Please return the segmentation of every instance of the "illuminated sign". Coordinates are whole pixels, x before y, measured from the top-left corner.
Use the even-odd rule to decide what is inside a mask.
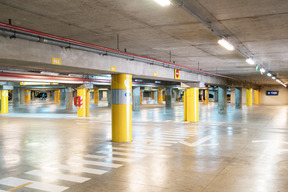
[[[279,95],[279,91],[266,91],[266,95],[269,96],[278,96]]]
[[[179,69],[175,69],[174,72],[174,78],[176,79],[180,79],[180,70]]]
[[[52,64],[59,65],[63,64],[61,62],[61,58],[58,58],[52,57]]]

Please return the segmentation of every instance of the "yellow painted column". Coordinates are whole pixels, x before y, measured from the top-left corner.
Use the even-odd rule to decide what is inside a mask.
[[[209,102],[209,91],[207,88],[204,93],[205,95],[205,99],[203,103],[208,104]]]
[[[26,102],[30,102],[31,100],[31,92],[32,91],[28,90],[23,91],[25,92],[25,97],[24,101]]]
[[[260,94],[260,90],[254,90],[254,104],[261,104]]]
[[[184,108],[184,121],[187,121],[187,88],[184,92],[183,98]]]
[[[56,90],[54,92],[54,100],[55,102],[60,103],[60,89]]]
[[[81,88],[77,89],[77,96],[81,97],[82,103],[81,101],[82,105],[81,106],[77,108],[77,116],[80,117],[88,117],[89,115],[89,109],[90,97],[90,93],[89,89],[85,88]]]
[[[143,95],[143,89],[140,88],[140,104],[142,104],[142,101],[143,97],[142,99]]]
[[[117,142],[128,142],[132,141],[132,75],[128,74],[113,74],[112,77],[111,87],[112,89],[112,141]]]
[[[253,89],[251,88],[247,89],[246,90],[246,105],[248,106],[252,106],[253,91]]]
[[[94,89],[94,104],[98,104],[99,102],[99,89]]]
[[[185,97],[184,108],[184,119],[185,121],[194,122],[198,122],[199,120],[199,88],[189,88],[185,90],[184,99]]]
[[[8,113],[8,90],[2,90],[1,92],[0,90],[1,96],[1,114],[5,114]]]
[[[163,103],[163,95],[162,88],[159,88],[158,91],[157,96],[158,94],[157,102],[158,100],[158,104],[159,104]]]

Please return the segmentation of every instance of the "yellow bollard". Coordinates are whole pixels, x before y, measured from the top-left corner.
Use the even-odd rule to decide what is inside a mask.
[[[252,106],[253,91],[253,90],[251,87],[250,89],[246,89],[246,105],[248,106]]]
[[[112,77],[112,81],[111,85],[112,91],[112,141],[117,142],[128,142],[132,141],[132,75],[128,74],[113,74]]]
[[[184,99],[184,119],[185,121],[194,122],[198,122],[199,120],[199,88],[188,88],[185,90]]]
[[[81,106],[77,108],[77,116],[80,117],[88,117],[89,115],[89,107],[90,97],[90,93],[89,89],[85,88],[81,88],[77,89],[77,96],[80,97],[81,102]]]
[[[30,102],[31,100],[31,91],[29,90],[25,90],[25,97],[24,101],[26,102]]]
[[[1,92],[0,90],[1,96],[1,114],[5,114],[8,113],[8,90],[2,90]]]
[[[99,102],[99,89],[94,89],[94,104],[98,104]]]
[[[163,94],[162,90],[164,89],[160,88],[158,90],[157,96],[158,94],[158,96],[157,100],[158,104],[162,104],[163,102]]]

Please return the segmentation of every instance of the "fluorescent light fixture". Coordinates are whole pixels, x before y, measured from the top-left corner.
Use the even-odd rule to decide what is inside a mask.
[[[45,75],[58,76],[59,74],[60,73],[50,72],[42,71],[41,74]]]
[[[249,59],[246,59],[246,62],[251,65],[254,65],[255,63],[251,58],[247,58]]]
[[[276,79],[277,82],[282,83],[279,79]]]
[[[235,49],[234,46],[224,39],[222,39],[218,41],[218,45],[219,44],[225,48],[230,51],[233,51]]]
[[[272,79],[276,80],[275,79],[277,78],[273,76]]]
[[[155,81],[155,83],[161,83],[161,81]]]
[[[267,77],[268,75],[269,77],[273,75],[271,73],[267,73]]]
[[[260,73],[262,74],[266,72],[267,71],[263,68],[260,68]]]
[[[137,79],[135,79],[135,82],[143,82],[143,80]]]
[[[76,77],[83,78],[83,75],[79,74],[68,74],[69,77]]]
[[[153,0],[162,6],[165,7],[165,6],[169,6],[171,4],[170,0]]]
[[[20,85],[50,85],[50,83],[42,82],[20,82]]]

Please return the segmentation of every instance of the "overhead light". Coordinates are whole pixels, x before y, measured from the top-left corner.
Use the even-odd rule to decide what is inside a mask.
[[[275,79],[277,78],[273,76],[272,79],[276,80]]]
[[[171,4],[170,0],[153,0],[162,6],[165,7],[165,6],[169,6]]]
[[[224,39],[222,39],[218,41],[218,45],[219,44],[225,48],[230,51],[233,51],[235,49],[233,45],[232,45],[227,41]]]
[[[249,59],[246,59],[246,62],[251,65],[254,65],[255,63],[251,58],[247,58]]]
[[[139,79],[135,79],[135,82],[143,82],[143,80]]]
[[[50,72],[42,71],[41,74],[45,75],[58,76],[59,74],[60,73]]]
[[[155,83],[161,83],[161,81],[155,81]]]
[[[76,77],[83,78],[83,75],[79,74],[68,74],[69,77]]]
[[[277,82],[282,83],[279,79],[276,79]]]
[[[266,70],[264,68],[260,68],[260,72],[261,74],[265,73]]]
[[[271,73],[267,73],[267,77],[268,75],[269,77],[273,75]]]
[[[50,85],[50,83],[44,82],[20,82],[20,85]]]

